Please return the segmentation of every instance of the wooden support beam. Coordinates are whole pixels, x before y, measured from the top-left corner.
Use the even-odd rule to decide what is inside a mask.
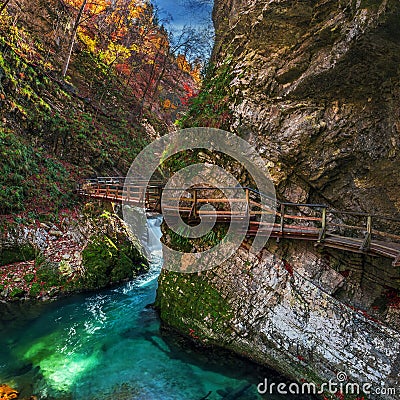
[[[364,240],[360,248],[360,250],[365,251],[369,250],[370,246],[371,246],[372,234],[372,218],[369,214],[367,217],[367,231],[366,229]]]
[[[322,242],[325,238],[326,234],[327,223],[326,216],[326,209],[325,206],[322,210],[321,227],[318,239],[318,243]]]
[[[278,237],[277,238],[277,243],[279,243],[280,239],[281,236],[282,239],[284,235],[284,228],[285,210],[285,204],[281,204],[280,208],[280,237]]]

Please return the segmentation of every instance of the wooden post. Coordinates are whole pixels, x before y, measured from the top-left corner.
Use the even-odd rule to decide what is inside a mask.
[[[248,188],[245,189],[246,197],[246,214],[249,215],[250,213],[250,193]]]
[[[282,239],[284,235],[284,221],[285,209],[285,205],[283,204],[281,204],[280,209],[280,215],[281,213],[280,222],[280,238],[278,235],[277,240],[278,244],[279,242],[281,237]]]
[[[360,248],[362,251],[366,251],[370,248],[372,236],[372,217],[373,216],[369,215],[367,217],[367,231],[366,231],[364,240]]]
[[[324,240],[325,239],[326,231],[326,207],[323,207],[322,209],[321,226],[320,232],[319,235],[318,242],[320,242]]]
[[[193,214],[194,218],[197,218],[198,217],[197,208],[197,191],[198,190],[194,189],[193,194]]]
[[[372,233],[372,216],[369,215],[367,218],[367,233],[371,235]]]
[[[157,205],[156,209],[158,209],[159,213],[162,214],[161,203],[162,196],[163,192],[162,190],[162,186],[158,186],[158,196]]]

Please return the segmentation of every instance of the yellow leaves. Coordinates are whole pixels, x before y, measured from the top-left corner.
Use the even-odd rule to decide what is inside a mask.
[[[198,85],[200,85],[202,81],[201,71],[201,67],[199,66],[195,66],[190,72],[190,74],[194,80]]]
[[[137,2],[131,2],[129,5],[128,9],[129,11],[129,17],[132,19],[136,19],[141,17],[146,8],[146,4],[144,3],[143,3],[139,5],[138,4]]]
[[[178,55],[177,59],[176,60],[178,67],[179,68],[183,71],[189,73],[191,72],[191,66],[184,55]]]
[[[96,39],[93,39],[80,30],[79,29],[78,36],[82,43],[84,43],[89,51],[93,53],[95,52],[97,46]]]
[[[138,53],[140,50],[138,45],[133,43],[129,48],[132,52],[134,52]]]
[[[184,55],[178,55],[176,59],[176,61],[178,68],[187,73],[194,79],[197,84],[200,84],[202,80],[201,75],[201,66],[196,64],[192,67],[193,66],[189,63]]]
[[[112,4],[111,1],[107,0],[89,0],[86,5],[85,8],[85,13],[95,15],[93,14],[98,14],[104,11]],[[82,6],[83,2],[83,0],[66,0],[67,3],[77,9],[78,9]]]
[[[94,1],[89,1],[86,7],[86,10],[93,14],[93,15],[98,14],[106,10],[111,4],[111,2],[109,1],[101,1],[98,0]]]
[[[108,64],[118,61],[119,63],[123,62],[129,58],[131,54],[131,50],[128,48],[122,45],[111,42],[108,46],[107,50],[104,52],[103,57],[104,61]]]

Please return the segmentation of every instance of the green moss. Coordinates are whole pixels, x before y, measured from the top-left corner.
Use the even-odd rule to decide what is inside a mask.
[[[30,289],[29,294],[30,297],[36,297],[40,294],[41,290],[41,285],[38,283],[33,283]]]
[[[4,214],[12,212],[20,212],[26,210],[27,205],[42,205],[50,210],[70,203],[73,184],[70,180],[69,174],[63,165],[58,161],[53,158],[47,156],[40,150],[34,149],[31,144],[9,130],[0,126],[0,154],[2,161],[0,165],[0,214]]]
[[[167,237],[168,235],[168,246],[175,250],[188,253],[195,249],[202,249],[203,251],[212,247],[220,243],[225,237],[228,231],[228,228],[226,224],[217,223],[213,228],[202,237],[197,239],[193,239],[187,238],[185,234],[185,229],[177,233],[166,227],[164,228],[164,232]]]
[[[196,274],[187,274],[168,271],[164,271],[160,277],[155,306],[160,310],[161,318],[164,322],[182,332],[192,336],[196,336],[200,339],[206,339],[202,332],[205,326],[213,332],[217,334],[222,333],[226,334],[229,329],[229,322],[233,316],[233,312],[230,306],[217,290],[210,284],[204,276]]]
[[[196,127],[200,127],[205,126],[229,130],[232,122],[232,113],[230,107],[232,96],[232,90],[231,86],[232,76],[230,64],[232,59],[228,58],[218,67],[212,65],[210,66],[199,95],[191,100],[189,111],[184,117],[175,123],[181,128]]]
[[[29,261],[35,259],[37,253],[34,247],[28,244],[24,245],[11,248],[4,249],[0,251],[0,266],[11,264],[16,262],[25,261]]]
[[[107,236],[96,236],[86,247],[82,253],[83,263],[85,270],[84,276],[82,279],[85,287],[89,289],[95,289],[104,287],[112,283],[133,278],[146,267],[143,263],[143,259],[135,245],[129,242],[118,244]]]
[[[18,288],[15,288],[11,291],[10,296],[11,298],[15,299],[23,297],[23,296],[25,293],[26,292],[22,289]]]
[[[37,270],[36,276],[37,280],[42,286],[42,290],[47,290],[53,287],[57,287],[61,286],[66,283],[66,279],[59,272],[57,265],[46,261],[41,263]]]
[[[360,4],[360,8],[364,8],[375,9],[379,8],[379,3],[376,2],[376,0],[361,0]]]
[[[35,274],[31,273],[29,273],[25,275],[24,278],[25,282],[29,283],[33,281],[35,277]]]

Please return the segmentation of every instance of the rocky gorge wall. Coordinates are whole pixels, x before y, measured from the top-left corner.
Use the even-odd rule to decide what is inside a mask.
[[[293,201],[311,199],[327,202],[341,209],[355,209],[392,215],[400,212],[400,193],[397,189],[400,173],[399,165],[400,115],[399,77],[400,45],[400,3],[396,0],[322,0],[316,1],[216,0],[213,14],[217,37],[213,56],[215,64],[228,66],[230,77],[230,109],[233,116],[232,129],[252,143],[269,165],[280,196]]]
[[[269,167],[280,200],[323,203],[338,209],[349,209],[398,217],[400,206],[399,178],[400,88],[400,3],[396,0],[318,0],[314,1],[288,0],[216,0],[213,15],[217,38],[212,59],[216,67],[208,88],[218,84],[218,74],[223,72],[223,82],[229,81],[226,92],[231,116],[229,128],[255,146]],[[345,371],[350,382],[369,382],[374,387],[400,387],[400,306],[399,298],[400,272],[388,259],[317,248],[304,241],[284,241],[277,244],[272,239],[258,257],[248,254],[245,243],[235,256],[210,271],[194,274],[182,274],[164,271],[160,277],[156,304],[165,323],[201,342],[225,347],[274,368],[295,379],[321,383],[335,378],[338,372]],[[397,399],[396,395],[376,395],[364,397],[374,399]],[[399,228],[393,223],[390,227],[393,233]],[[199,123],[192,117],[193,126]]]
[[[221,346],[276,369],[296,380],[321,384],[330,380],[337,382],[336,375],[340,372],[347,373],[348,382],[371,384],[373,388],[398,388],[400,384],[400,310],[398,304],[382,303],[385,277],[395,280],[400,278],[400,272],[383,263],[381,272],[375,268],[377,260],[364,260],[374,272],[382,276],[383,281],[372,284],[370,280],[357,283],[357,270],[354,260],[349,260],[339,252],[317,252],[312,244],[291,241],[278,244],[272,240],[258,257],[250,255],[246,248],[241,248],[235,256],[210,271],[192,274],[163,271],[160,277],[156,304],[159,309],[164,323],[204,344]],[[397,399],[394,395],[380,396],[371,394],[370,399]]]

